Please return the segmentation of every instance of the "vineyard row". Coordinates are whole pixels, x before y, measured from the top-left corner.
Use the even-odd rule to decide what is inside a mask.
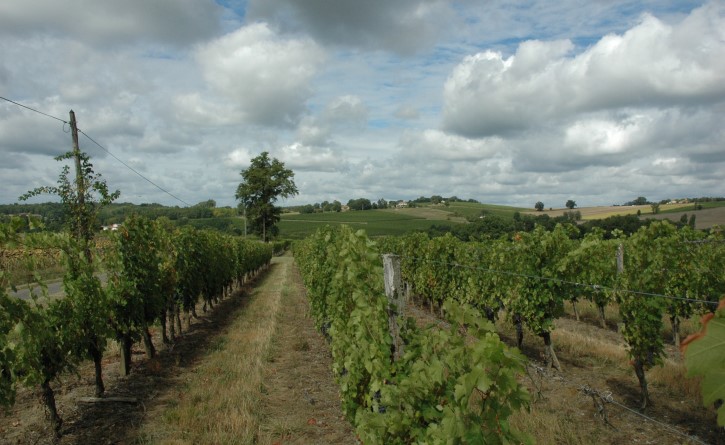
[[[719,299],[725,295],[725,243],[703,241],[723,241],[721,231],[706,233],[686,226],[679,229],[668,222],[656,222],[628,236],[620,234],[613,239],[605,239],[602,231],[589,232],[581,241],[571,236],[576,226],[560,225],[550,232],[538,226],[533,232],[516,234],[512,240],[504,239],[481,242],[462,242],[450,236],[431,239],[421,234],[400,238],[389,238],[378,241],[380,253],[393,253],[400,256],[403,279],[410,284],[413,294],[427,304],[440,307],[447,298],[476,307],[492,322],[502,313],[516,326],[518,347],[522,344],[524,327],[543,339],[548,366],[560,367],[551,339],[555,319],[563,315],[565,301],[591,300],[598,307],[602,326],[606,326],[604,307],[616,301],[623,324],[622,332],[641,390],[641,410],[650,403],[645,372],[650,367],[661,363],[664,356],[664,342],[661,334],[663,314],[670,316],[675,343],[679,346],[679,326],[681,321],[698,313],[714,312]],[[477,267],[455,267],[460,264]]]
[[[134,215],[128,218],[120,230],[112,235],[109,242],[97,247],[93,241],[79,240],[67,234],[18,234],[19,220],[0,226],[0,248],[28,253],[21,261],[43,287],[38,267],[43,255],[31,254],[40,251],[59,252],[64,272],[63,280],[64,298],[50,299],[37,295],[29,302],[9,296],[6,291],[7,278],[4,270],[0,272],[0,405],[13,405],[17,384],[38,389],[49,414],[54,433],[60,436],[62,421],[56,409],[52,382],[62,373],[74,370],[84,359],[94,361],[96,396],[104,394],[101,362],[109,340],[118,341],[121,353],[121,373],[128,374],[131,369],[131,346],[142,341],[148,357],[156,354],[149,330],[150,325],[160,323],[163,343],[170,343],[182,330],[182,315],[186,318],[187,326],[198,302],[203,301],[205,311],[267,265],[272,257],[273,246],[207,231],[188,228],[178,229]],[[106,277],[105,284],[97,277],[102,269]]]
[[[325,229],[295,246],[295,257],[300,265],[318,326],[331,340],[335,372],[340,382],[345,410],[366,443],[408,443],[412,441],[434,441],[442,430],[450,437],[485,443],[499,443],[489,435],[495,430],[504,437],[527,441],[524,434],[508,429],[506,419],[513,410],[528,403],[528,395],[515,381],[497,382],[500,375],[514,375],[522,370],[517,351],[502,346],[494,352],[488,342],[499,345],[493,322],[502,315],[516,325],[519,347],[525,327],[543,339],[548,365],[560,368],[551,339],[555,319],[563,314],[564,303],[588,299],[596,304],[604,324],[604,307],[616,301],[623,323],[622,332],[641,391],[641,409],[650,403],[645,371],[663,361],[664,343],[661,335],[663,314],[669,315],[676,336],[679,331],[679,321],[699,313],[710,313],[709,331],[721,333],[725,309],[716,310],[717,298],[725,293],[725,252],[721,232],[704,233],[662,222],[645,227],[630,236],[619,235],[609,241],[597,230],[578,240],[571,236],[575,227],[562,225],[549,232],[541,228],[506,239],[483,242],[462,242],[450,236],[429,239],[426,235],[416,234],[400,238],[385,238],[374,242],[348,228]],[[439,308],[452,326],[443,332],[416,328],[411,320],[397,319],[405,351],[396,361],[396,343],[388,330],[393,307],[382,290],[381,253],[399,257],[403,281],[413,297],[430,306]],[[704,376],[702,388],[706,404],[725,397],[716,385],[725,355],[721,344],[713,356],[700,353],[709,339],[689,346],[687,368]],[[462,337],[474,332],[478,342],[467,346]],[[725,409],[719,408],[719,422],[725,423]]]

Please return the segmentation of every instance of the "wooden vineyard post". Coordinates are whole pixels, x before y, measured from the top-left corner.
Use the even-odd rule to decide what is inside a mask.
[[[616,260],[617,262],[617,273],[618,275],[623,273],[624,269],[624,249],[623,244],[620,243],[617,250]]]
[[[383,257],[385,292],[388,299],[388,310],[389,328],[393,344],[393,357],[394,361],[398,361],[402,356],[404,352],[404,346],[400,334],[400,327],[398,324],[398,318],[404,317],[404,304],[402,284],[400,268],[400,257],[390,254],[385,254]]]

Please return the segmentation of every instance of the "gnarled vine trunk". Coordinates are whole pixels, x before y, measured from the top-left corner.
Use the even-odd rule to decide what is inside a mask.
[[[521,315],[517,314],[513,315],[513,320],[515,324],[516,334],[517,346],[520,350],[521,349],[523,345],[523,326],[522,319]]]
[[[131,353],[133,342],[132,338],[128,335],[125,334],[120,336],[119,343],[120,341],[120,352],[121,356],[120,365],[120,369],[121,375],[126,376],[130,375],[131,359]]]
[[[41,384],[41,398],[45,406],[48,411],[48,415],[51,426],[54,433],[57,438],[61,438],[62,419],[58,413],[54,393],[50,385],[50,380],[48,379]]]
[[[606,320],[605,315],[605,309],[603,305],[597,305],[598,310],[599,314],[601,327],[605,329],[607,328]]]
[[[679,349],[681,341],[680,336],[680,318],[676,315],[671,315],[670,318],[672,328],[673,342]]]
[[[147,358],[154,358],[156,354],[156,350],[151,339],[151,335],[149,331],[148,326],[145,325],[142,330],[142,338],[145,351]]]
[[[539,335],[543,338],[545,346],[545,354],[548,368],[551,368],[552,366],[556,369],[561,372],[562,368],[554,350],[550,332],[544,332]]]
[[[643,361],[639,359],[635,359],[633,364],[636,375],[639,381],[641,392],[640,406],[640,410],[644,411],[648,405],[651,405],[651,400],[649,396],[648,389],[648,385],[646,379],[644,365],[645,365]]]
[[[92,359],[94,364],[95,378],[95,393],[96,397],[100,397],[105,393],[105,388],[102,376],[102,362],[103,352],[97,346],[94,342],[88,347],[88,352]]]
[[[162,334],[162,341],[163,345],[167,345],[171,343],[168,335],[167,334],[167,323],[168,307],[163,308],[160,317],[161,330]]]

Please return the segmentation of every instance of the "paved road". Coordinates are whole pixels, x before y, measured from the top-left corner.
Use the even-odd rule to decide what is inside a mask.
[[[42,297],[42,290],[37,284],[31,287],[29,286],[23,286],[22,288],[18,288],[16,293],[11,289],[7,290],[8,294],[24,300],[31,300],[31,291],[37,295]],[[57,298],[64,295],[62,280],[54,280],[51,282],[47,283],[48,296],[52,298]]]
[[[26,285],[18,288],[16,293],[11,289],[7,289],[7,294],[25,300],[31,300],[31,289],[38,296],[42,296],[42,290],[36,283],[32,288]],[[47,282],[48,297],[53,298],[58,298],[64,296],[64,292],[62,279],[56,279]],[[107,277],[105,272],[98,275],[102,283],[105,285]]]

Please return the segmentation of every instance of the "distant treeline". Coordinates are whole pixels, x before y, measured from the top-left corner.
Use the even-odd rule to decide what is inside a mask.
[[[225,232],[239,232],[244,225],[239,217],[237,209],[229,207],[217,208],[214,200],[208,200],[190,207],[166,206],[157,203],[147,204],[113,203],[101,209],[98,216],[99,230],[104,226],[122,222],[129,216],[134,214],[154,220],[161,217],[165,217],[179,225],[191,224],[198,228],[210,228]],[[40,218],[47,231],[60,231],[68,218],[61,203],[48,202],[36,204],[0,204],[0,221],[8,221],[11,215],[34,215]]]
[[[658,204],[662,205],[667,204],[671,202],[688,203],[697,203],[716,202],[720,202],[725,201],[725,197],[709,197],[689,198],[667,199],[660,200],[659,202],[650,202],[647,198],[643,197],[639,197],[631,201],[626,202],[623,204],[624,206],[645,205]]]
[[[409,201],[401,200],[386,200],[381,198],[376,201],[373,201],[367,198],[357,198],[348,200],[346,205],[349,210],[371,210],[384,209],[396,207],[399,203],[404,202],[407,207],[416,207],[417,204],[436,204],[457,202],[480,203],[474,199],[463,200],[455,196],[445,198],[439,195],[434,195],[430,197],[420,197]],[[343,206],[340,201],[334,200],[332,202],[326,201],[318,203],[286,207],[286,211],[297,212],[304,214],[324,212],[339,212],[343,210]]]

